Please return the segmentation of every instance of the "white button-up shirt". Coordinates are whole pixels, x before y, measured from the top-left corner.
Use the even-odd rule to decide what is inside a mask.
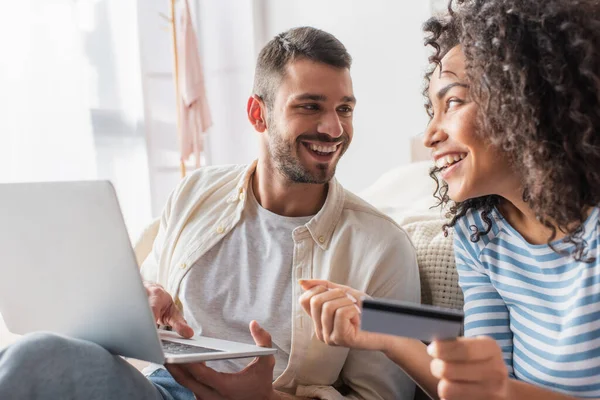
[[[321,210],[304,226],[298,227],[293,233],[294,246],[293,265],[293,305],[291,319],[292,344],[288,366],[274,384],[277,389],[305,397],[325,399],[413,399],[414,384],[398,367],[381,353],[328,346],[314,336],[311,318],[301,309],[298,299],[303,292],[296,280],[305,279],[322,279],[353,287],[372,296],[416,302],[420,302],[420,283],[414,248],[407,234],[391,219],[358,197],[347,191],[334,179],[329,183],[327,198]],[[144,280],[160,283],[179,302],[178,295],[183,278],[196,261],[233,229],[239,221],[246,203],[246,194],[257,162],[249,166],[218,166],[202,168],[185,178],[170,196],[165,207],[153,248],[141,267]],[[337,390],[344,385],[347,390]]]

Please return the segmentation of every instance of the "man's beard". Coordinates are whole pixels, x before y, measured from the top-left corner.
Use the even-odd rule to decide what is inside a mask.
[[[275,167],[281,174],[292,182],[296,183],[315,184],[324,184],[329,182],[335,174],[337,162],[346,150],[348,146],[348,136],[345,132],[340,139],[334,140],[329,136],[324,134],[304,135],[299,136],[294,142],[286,142],[275,126],[271,123],[271,128],[268,132],[269,137],[268,142],[271,158]],[[302,140],[317,140],[323,142],[339,144],[342,147],[340,155],[337,160],[333,159],[331,163],[324,163],[316,165],[317,170],[313,172],[307,169],[301,162],[299,158],[298,150]]]

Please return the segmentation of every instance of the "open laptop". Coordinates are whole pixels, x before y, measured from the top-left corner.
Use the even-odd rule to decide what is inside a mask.
[[[274,354],[277,350],[253,345],[197,336],[190,340],[179,337],[176,333],[157,330],[113,186],[108,181],[88,181],[82,182],[30,183],[0,184],[0,312],[9,330],[17,335],[38,331],[48,331],[97,343],[114,354],[157,363],[183,363],[260,356]]]

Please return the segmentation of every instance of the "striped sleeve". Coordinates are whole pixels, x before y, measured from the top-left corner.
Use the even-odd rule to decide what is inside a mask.
[[[462,220],[455,227],[454,246],[456,262],[459,278],[459,283],[464,295],[465,304],[464,308],[465,316],[465,337],[484,336],[492,337],[502,349],[503,355],[510,377],[514,377],[512,357],[513,351],[513,336],[510,329],[509,314],[505,302],[493,285],[485,269],[479,261],[479,248],[476,243],[471,242],[468,233],[468,220]]]

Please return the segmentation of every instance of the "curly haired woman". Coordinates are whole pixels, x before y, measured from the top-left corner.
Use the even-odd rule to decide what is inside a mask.
[[[362,293],[324,281],[304,281],[303,306],[313,319],[317,336],[326,343],[382,351],[403,368],[431,397],[447,399],[546,399],[600,398],[600,139],[600,1],[594,0],[466,0],[450,3],[448,16],[429,20],[424,26],[429,35],[426,43],[436,51],[431,58],[433,70],[427,74],[428,111],[431,119],[425,134],[425,145],[431,148],[436,167],[431,174],[438,183],[436,196],[450,211],[448,227],[455,229],[455,251],[460,284],[465,296],[465,339],[434,342],[427,348],[417,340],[360,332],[358,311],[345,293],[360,297]]]

